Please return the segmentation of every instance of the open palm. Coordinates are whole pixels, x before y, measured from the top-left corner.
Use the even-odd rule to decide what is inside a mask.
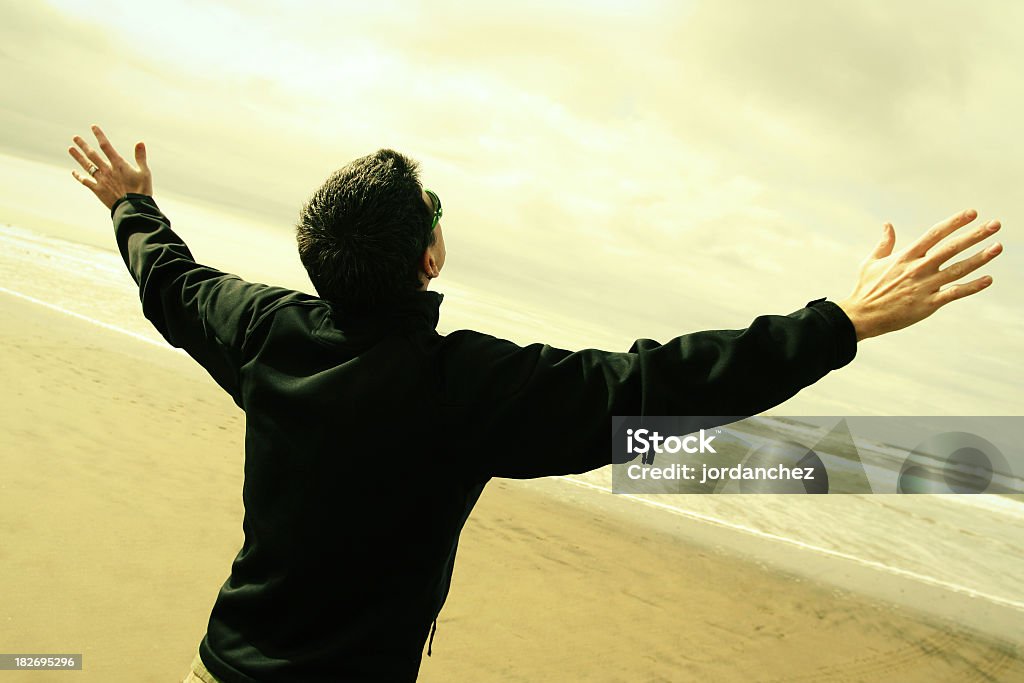
[[[82,167],[86,172],[72,171],[72,175],[83,185],[92,191],[109,210],[119,198],[128,193],[153,195],[152,175],[147,164],[145,144],[140,142],[135,145],[135,159],[137,166],[133,166],[116,151],[99,126],[93,124],[91,128],[106,158],[100,155],[81,136],[76,136],[72,139],[78,147],[69,147],[68,152]]]

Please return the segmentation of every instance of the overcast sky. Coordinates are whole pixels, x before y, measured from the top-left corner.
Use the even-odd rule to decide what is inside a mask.
[[[70,179],[69,139],[97,121],[125,152],[139,139],[147,141],[158,200],[201,259],[233,272],[300,286],[291,228],[300,205],[329,172],[380,147],[393,147],[421,161],[423,180],[443,199],[449,261],[435,288],[446,293],[442,329],[469,326],[525,342],[625,350],[635,337],[667,338],[700,329],[745,327],[758,313],[787,313],[822,295],[839,300],[851,290],[857,264],[877,242],[883,221],[894,222],[898,249],[931,224],[967,207],[1003,221],[1004,254],[986,269],[996,283],[978,298],[953,304],[917,327],[864,343],[855,362],[775,411],[792,414],[1022,414],[1022,267],[1021,120],[1024,4],[1009,2],[606,2],[428,3],[392,2],[4,2],[0,33],[0,150],[3,154],[0,220],[80,232],[85,241],[108,240],[109,219],[102,207]],[[245,264],[222,247],[245,230],[262,231]],[[235,231],[202,223],[205,217],[231,214]]]

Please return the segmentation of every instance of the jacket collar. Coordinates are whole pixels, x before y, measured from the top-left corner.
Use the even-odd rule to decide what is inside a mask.
[[[440,293],[428,290],[412,292],[386,306],[366,312],[352,313],[335,306],[331,306],[341,327],[372,328],[393,328],[414,329],[426,327],[435,330],[439,320],[439,309],[444,295]]]

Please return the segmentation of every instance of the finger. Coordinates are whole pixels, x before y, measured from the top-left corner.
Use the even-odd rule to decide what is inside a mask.
[[[100,127],[94,124],[90,127],[99,144],[100,148],[104,153],[112,166],[117,167],[124,165],[125,161],[114,148]]]
[[[999,220],[992,220],[966,234],[950,240],[936,247],[928,254],[926,261],[937,267],[972,246],[986,239],[997,232],[1001,226]]]
[[[938,273],[940,284],[946,284],[958,280],[990,261],[1000,254],[1002,250],[1002,244],[996,243],[970,257],[951,265]]]
[[[936,224],[922,235],[916,242],[909,246],[906,253],[912,257],[920,257],[925,255],[927,251],[958,229],[976,218],[977,214],[972,208],[954,215]]]
[[[143,172],[148,172],[149,170],[147,160],[147,151],[144,143],[140,141],[135,145],[135,155],[136,163]]]
[[[889,256],[892,252],[895,245],[895,234],[893,226],[889,223],[885,223],[883,227],[883,235],[881,240],[872,252],[871,257],[875,259],[881,259]]]
[[[69,147],[68,149],[69,153],[82,167],[87,173],[95,164],[84,156],[80,150],[74,147]]]
[[[79,136],[75,136],[73,140],[89,160],[101,169],[109,170],[110,166],[108,162],[100,156],[100,154],[89,145],[84,139]]]
[[[98,184],[96,180],[90,176],[81,174],[78,170],[73,170],[72,173],[73,177],[86,187],[95,192],[97,188]]]
[[[978,293],[989,286],[992,282],[991,276],[983,276],[970,282],[958,285],[952,285],[940,291],[935,295],[934,300],[940,307],[953,301]]]

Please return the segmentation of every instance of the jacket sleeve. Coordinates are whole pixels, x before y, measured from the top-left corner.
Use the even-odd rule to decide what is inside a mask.
[[[111,210],[119,251],[138,287],[144,315],[172,346],[183,349],[205,369],[221,387],[225,389],[240,407],[239,369],[242,363],[242,348],[248,333],[270,307],[288,297],[302,294],[287,289],[244,281],[239,277],[197,263],[181,238],[174,232],[152,197],[138,194],[129,194],[117,201]]]
[[[639,339],[626,354],[589,349],[573,352],[538,344],[524,347],[483,335],[462,340],[475,367],[462,369],[478,375],[472,386],[453,389],[476,396],[464,407],[465,448],[471,453],[469,466],[486,476],[522,478],[584,472],[612,463],[612,416],[692,416],[694,428],[725,424],[757,414],[779,404],[830,372],[849,363],[856,354],[856,333],[850,320],[837,305],[821,298],[788,315],[762,315],[745,329],[706,331],[683,335],[663,344]],[[497,387],[512,387],[512,391],[500,391]]]

